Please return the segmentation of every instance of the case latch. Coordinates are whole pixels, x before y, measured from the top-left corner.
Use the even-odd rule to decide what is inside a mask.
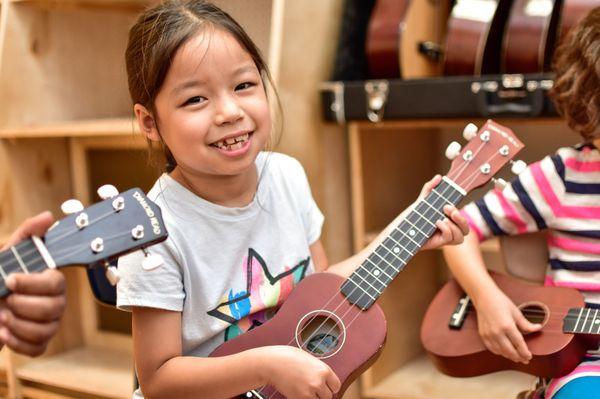
[[[372,122],[380,122],[383,118],[385,106],[387,102],[389,90],[389,82],[386,80],[373,80],[365,82],[365,90],[367,102],[367,117]]]

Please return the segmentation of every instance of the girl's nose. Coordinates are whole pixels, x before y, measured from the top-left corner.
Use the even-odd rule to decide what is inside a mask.
[[[218,104],[215,116],[215,121],[217,125],[221,125],[227,123],[231,123],[236,121],[240,119],[244,116],[244,111],[234,99],[230,97],[221,100]]]

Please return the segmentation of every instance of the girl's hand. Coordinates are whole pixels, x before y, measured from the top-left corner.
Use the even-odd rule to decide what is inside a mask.
[[[289,346],[269,346],[258,348],[262,353],[267,373],[266,379],[268,384],[274,387],[288,399],[331,399],[339,390],[341,386],[340,380],[327,364],[298,348]]]
[[[492,353],[503,356],[513,361],[528,364],[532,356],[527,346],[523,337],[523,333],[529,333],[541,330],[542,325],[529,322],[515,305],[500,289],[485,293],[476,304],[479,332],[485,345]]]
[[[445,245],[456,245],[462,243],[465,235],[470,231],[466,220],[454,206],[447,205],[442,208],[447,218],[436,222],[437,229],[434,235],[424,244],[423,249],[433,249]],[[432,191],[432,189],[440,183],[442,179],[440,175],[436,175],[433,179],[426,183],[423,187],[417,202],[424,198],[428,194]]]

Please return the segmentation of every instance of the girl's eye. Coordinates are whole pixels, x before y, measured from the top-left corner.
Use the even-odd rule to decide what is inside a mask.
[[[244,90],[249,88],[255,86],[255,84],[251,82],[245,82],[236,86],[235,90]]]
[[[184,106],[190,105],[193,104],[198,104],[204,102],[206,99],[204,97],[200,96],[195,96],[187,100],[186,101],[183,105]]]

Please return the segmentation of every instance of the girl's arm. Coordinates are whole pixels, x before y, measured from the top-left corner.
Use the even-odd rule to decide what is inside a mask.
[[[478,239],[472,231],[461,245],[444,247],[444,256],[449,267],[459,283],[472,300],[477,312],[479,332],[485,345],[491,352],[505,357],[515,362],[528,363],[532,356],[524,340],[522,332],[532,332],[540,329],[541,325],[529,323],[515,305],[498,287],[488,273],[483,259]]]
[[[133,326],[134,356],[141,388],[146,399],[167,398],[195,398],[218,399],[229,398],[266,385],[273,385],[288,398],[315,397],[329,398],[340,389],[340,381],[326,364],[297,348],[282,346],[272,346],[253,349],[229,356],[210,358],[188,357],[182,356],[181,335],[181,313],[151,308],[133,307]]]
[[[408,208],[398,216],[365,248],[356,254],[345,260],[334,265],[328,266],[320,241],[315,242],[311,247],[311,254],[317,271],[325,270],[346,277],[350,276],[354,271],[375,249],[400,223],[405,216],[412,208]],[[435,233],[423,247],[423,249],[430,249],[439,247],[443,245],[453,245],[461,243],[464,235],[468,233],[468,225],[465,219],[455,207],[445,205],[444,210],[449,219],[437,222],[438,229]],[[441,180],[441,176],[438,175],[424,185],[420,195],[418,201],[430,192]]]

